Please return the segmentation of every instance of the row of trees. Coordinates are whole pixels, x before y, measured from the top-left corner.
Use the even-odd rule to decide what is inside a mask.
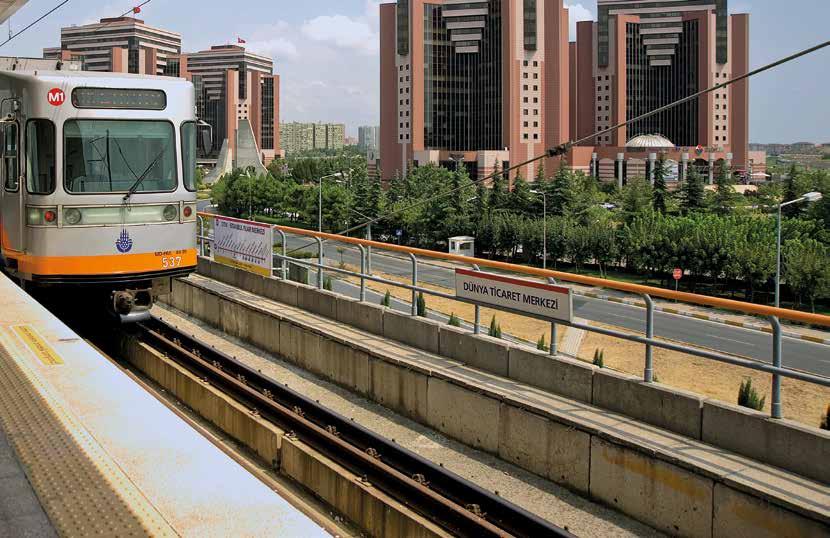
[[[563,167],[550,178],[542,168],[532,184],[521,177],[515,178],[511,189],[503,175],[498,175],[489,187],[474,183],[463,168],[455,172],[433,166],[415,167],[404,177],[394,179],[385,191],[378,181],[368,179],[364,160],[349,154],[272,163],[266,176],[254,177],[240,169],[222,179],[213,189],[214,199],[224,214],[239,216],[259,215],[292,225],[317,226],[318,177],[342,171],[342,177],[323,180],[323,229],[338,232],[381,215],[385,216],[372,230],[375,237],[427,248],[445,248],[448,236],[475,235],[478,255],[529,263],[541,263],[545,226],[549,264],[568,264],[578,271],[595,267],[604,276],[611,269],[666,280],[676,266],[688,272],[687,284],[692,290],[704,286],[719,293],[744,291],[748,300],[755,300],[759,291],[770,291],[775,269],[775,204],[816,189],[830,196],[830,175],[824,172],[792,169],[786,181],[766,184],[747,197],[736,193],[729,170],[718,169],[715,190],[706,190],[702,176],[693,169],[680,189],[672,193],[667,187],[662,158],[655,171],[654,185],[643,179],[633,179],[621,189]],[[783,226],[784,252],[784,278],[798,304],[807,303],[812,307],[830,295],[830,202],[827,198],[816,204],[787,206]],[[547,222],[542,219],[544,199],[547,203]],[[311,168],[316,178],[306,179]]]

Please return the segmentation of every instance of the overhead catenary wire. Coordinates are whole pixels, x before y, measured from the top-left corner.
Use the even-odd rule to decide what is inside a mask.
[[[54,7],[45,13],[28,25],[19,31],[9,36],[10,37],[1,43],[0,42],[0,47],[5,45],[46,18],[53,13],[69,2],[71,0],[64,0],[58,4]]]
[[[666,111],[685,103],[752,77],[830,46],[830,41],[826,41],[759,67],[747,73],[680,99],[668,104],[582,138],[564,143],[549,149],[544,153],[531,158],[479,179],[472,181],[472,185],[477,185],[488,181],[498,176],[520,168],[545,158],[551,158],[563,155],[572,147],[578,145]],[[466,185],[443,191],[431,196],[417,200],[410,204],[393,210],[341,231],[336,235],[345,235],[409,210],[453,194],[471,186]],[[309,243],[291,250],[290,253],[312,246],[317,243]]]
[[[0,47],[5,45],[46,18],[53,13],[69,2],[71,0],[64,0],[58,4],[18,32],[11,34],[8,39],[0,43]],[[145,1],[131,8],[127,11],[121,14],[118,18],[123,17],[131,13],[135,13],[135,9],[139,9],[153,0],[145,0]],[[100,27],[108,26],[111,23],[106,23]]]

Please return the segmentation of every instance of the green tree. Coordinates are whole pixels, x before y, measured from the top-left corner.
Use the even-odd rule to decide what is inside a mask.
[[[790,167],[784,183],[784,197],[783,201],[790,201],[798,198],[803,194],[800,183],[800,173],[797,166],[794,162]],[[795,217],[801,212],[801,208],[799,204],[792,204],[783,208],[782,209],[782,213],[788,217]]]
[[[547,180],[544,163],[543,161],[540,161],[536,173],[535,178],[535,182],[538,187],[541,187]]]
[[[755,389],[752,385],[752,379],[748,378],[744,381],[742,381],[739,391],[738,400],[738,405],[760,411],[764,408],[765,401],[765,397],[760,397]]]
[[[531,189],[527,182],[520,173],[517,173],[513,183],[513,187],[508,196],[508,209],[519,215],[526,215],[531,213],[535,202],[533,193],[530,193]]]
[[[742,280],[746,286],[746,298],[750,301],[754,301],[756,291],[767,283],[775,271],[775,251],[772,247],[775,242],[775,231],[774,222],[770,219],[760,219],[752,217],[735,222],[735,247],[731,257],[731,263],[727,271],[733,278]]]
[[[730,214],[737,204],[739,200],[739,196],[734,187],[735,183],[730,169],[726,166],[725,162],[721,162],[718,166],[718,168],[715,180],[716,187],[713,210],[720,215],[725,215]]]
[[[509,208],[507,182],[504,176],[500,171],[501,170],[497,162],[494,168],[494,175],[489,200],[489,204],[492,211],[497,211]]]
[[[601,277],[607,277],[607,267],[618,260],[620,256],[620,247],[617,232],[614,223],[610,217],[606,216],[590,223],[587,227],[587,233],[589,238],[588,249],[591,256],[596,262],[600,271]]]
[[[427,317],[427,309],[425,299],[423,293],[419,292],[416,303],[416,309],[418,317]]]
[[[490,196],[490,191],[483,182],[479,182],[476,186],[476,198],[473,205],[474,209],[473,217],[477,224],[482,219],[486,217],[489,218],[490,202],[489,204]]]
[[[652,198],[653,209],[657,212],[666,214],[668,193],[666,182],[667,168],[665,154],[661,152],[655,164]]]
[[[622,208],[626,221],[629,222],[637,216],[642,214],[652,207],[653,190],[649,182],[642,178],[633,178],[623,187],[622,194]]]
[[[574,199],[576,196],[574,185],[574,177],[571,171],[564,167],[560,167],[550,184],[548,196],[548,210],[549,214],[562,216],[568,214],[572,207]]]
[[[687,169],[687,173],[681,191],[681,210],[684,215],[695,213],[705,209],[705,190],[703,178],[696,166],[690,164]]]
[[[784,277],[795,295],[799,306],[805,298],[809,300],[812,311],[815,312],[815,299],[827,297],[830,292],[830,249],[826,246],[813,239],[806,238],[799,240],[791,240],[786,243],[784,251]]]

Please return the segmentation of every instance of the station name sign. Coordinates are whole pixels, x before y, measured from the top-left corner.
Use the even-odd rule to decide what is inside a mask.
[[[500,275],[456,268],[456,296],[481,305],[512,310],[518,312],[523,312],[554,321],[573,321],[572,292],[570,288],[546,284],[534,281],[507,277]]]

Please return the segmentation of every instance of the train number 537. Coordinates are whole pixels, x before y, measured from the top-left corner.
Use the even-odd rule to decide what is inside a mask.
[[[162,266],[164,269],[181,267],[182,263],[182,256],[172,256],[170,257],[162,257]]]

